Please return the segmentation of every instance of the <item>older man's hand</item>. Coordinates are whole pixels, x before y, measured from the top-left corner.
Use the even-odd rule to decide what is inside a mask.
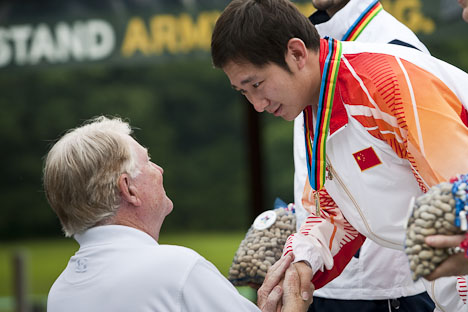
[[[272,312],[276,311],[278,306],[281,307],[281,297],[283,290],[281,286],[279,285],[284,276],[287,269],[291,264],[293,260],[292,254],[289,254],[283,257],[270,267],[264,281],[262,285],[257,292],[257,304],[260,309],[264,312]]]

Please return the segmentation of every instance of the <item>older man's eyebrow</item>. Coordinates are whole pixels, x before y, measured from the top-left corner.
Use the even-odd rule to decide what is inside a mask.
[[[148,158],[148,160],[151,160],[151,156],[149,152],[149,149],[145,147],[144,148],[146,152],[146,154]]]

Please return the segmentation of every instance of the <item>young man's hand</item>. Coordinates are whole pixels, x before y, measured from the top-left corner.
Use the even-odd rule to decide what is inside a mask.
[[[303,300],[306,301],[311,301],[313,295],[313,291],[315,290],[314,286],[311,281],[313,276],[313,273],[311,267],[306,263],[302,261],[293,264],[295,267],[299,275],[300,281],[300,294]]]
[[[311,282],[308,289],[303,289],[299,273],[296,268],[296,265],[292,265],[287,269],[283,285],[284,290],[283,293],[283,308],[282,312],[288,312],[307,311],[309,307],[312,302],[312,294],[314,290],[313,284]],[[305,291],[310,294],[307,300],[304,300],[302,293]]]
[[[307,311],[312,301],[312,295],[314,290],[314,286],[311,282],[312,275],[312,271],[308,265],[302,262],[291,264],[293,257],[289,254],[278,261],[270,268],[263,284],[258,291],[258,297],[257,304],[263,312],[274,312],[278,311],[289,312],[294,312]]]

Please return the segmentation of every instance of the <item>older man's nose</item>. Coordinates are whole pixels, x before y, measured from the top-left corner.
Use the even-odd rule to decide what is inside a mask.
[[[164,169],[158,165],[153,162],[151,162],[154,167],[161,172],[162,175],[164,173]]]

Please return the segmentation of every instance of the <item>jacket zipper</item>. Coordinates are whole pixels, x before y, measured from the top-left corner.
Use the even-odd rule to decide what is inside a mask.
[[[431,298],[434,302],[437,309],[438,308],[441,312],[445,312],[445,311],[440,305],[437,300],[436,295],[435,286],[436,280],[435,280],[431,282],[431,291],[432,295]]]
[[[327,161],[327,165],[328,171],[330,175],[330,180],[334,179],[335,177],[341,187],[345,192],[354,205],[358,212],[368,232],[372,234],[372,235],[380,240],[384,241],[393,245],[400,246],[400,245],[388,240],[382,238],[377,235],[371,230],[369,225],[362,211],[354,198],[339,176],[334,169],[328,157],[328,155],[326,159]]]

